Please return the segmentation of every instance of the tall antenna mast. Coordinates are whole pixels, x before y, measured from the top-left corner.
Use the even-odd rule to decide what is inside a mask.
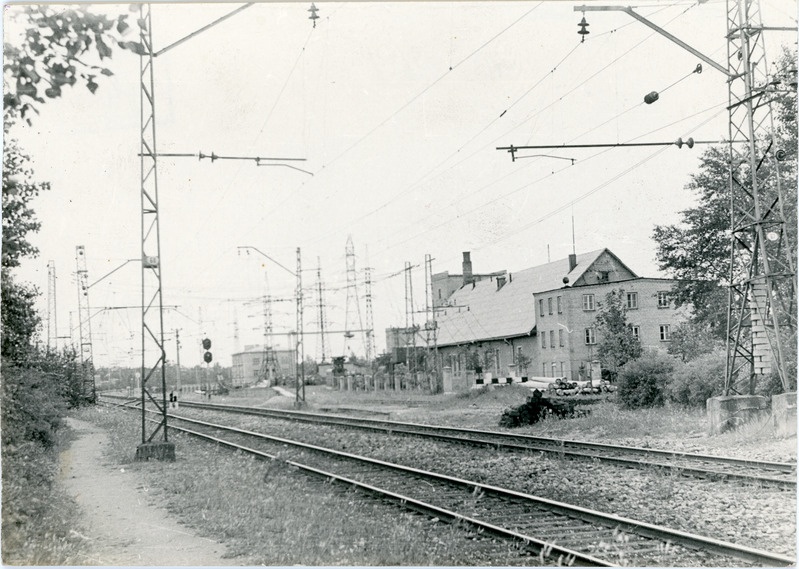
[[[56,282],[56,270],[54,260],[48,261],[48,301],[47,324],[47,346],[48,350],[57,350],[57,327]]]
[[[81,363],[82,387],[83,396],[88,400],[94,402],[96,398],[96,389],[94,379],[90,310],[88,292],[89,288],[85,249],[83,245],[77,245],[76,250],[77,277],[79,316],[80,359]]]

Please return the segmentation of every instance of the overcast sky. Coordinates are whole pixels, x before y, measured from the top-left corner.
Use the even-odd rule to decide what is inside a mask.
[[[204,334],[213,339],[215,360],[229,366],[231,352],[262,341],[261,303],[266,270],[272,296],[293,297],[295,278],[258,254],[238,254],[237,246],[252,245],[294,271],[296,248],[301,246],[306,292],[305,329],[318,330],[315,268],[321,260],[328,329],[354,328],[358,316],[352,305],[347,325],[345,245],[350,234],[355,247],[361,314],[365,320],[363,267],[372,266],[375,334],[379,353],[385,346],[385,327],[405,325],[404,262],[414,264],[414,305],[424,310],[424,255],[432,254],[434,272],[460,273],[461,252],[471,250],[474,272],[518,270],[568,256],[572,249],[572,214],[577,253],[608,247],[641,276],[657,276],[653,225],[677,222],[680,211],[695,204],[685,186],[703,148],[658,147],[527,151],[545,156],[513,160],[496,146],[724,139],[728,136],[725,76],[703,63],[703,74],[692,73],[699,59],[621,12],[587,12],[590,34],[583,44],[577,32],[581,15],[573,2],[475,2],[453,3],[316,3],[320,17],[314,29],[307,15],[310,3],[258,4],[154,60],[158,151],[306,158],[291,164],[315,175],[284,167],[257,167],[254,163],[183,158],[159,160],[159,181],[164,303],[180,309],[166,312],[166,331],[181,329],[183,365],[200,363],[199,341]],[[52,189],[33,204],[44,227],[33,239],[41,256],[24,262],[17,275],[42,289],[41,310],[46,311],[47,261],[56,261],[59,335],[68,335],[70,310],[76,327],[75,246],[85,245],[90,283],[140,253],[140,225],[138,56],[116,49],[110,64],[115,76],[103,79],[95,96],[80,86],[43,105],[32,127],[15,127],[12,133],[33,158],[37,179],[52,182]],[[98,310],[140,304],[140,266],[131,262],[90,290],[95,364],[139,366],[140,318],[138,310]],[[725,1],[640,3],[636,11],[726,66]],[[233,4],[163,4],[152,7],[156,51],[237,7]],[[796,2],[771,0],[762,4],[765,25],[796,26]],[[358,336],[348,343],[340,332],[327,338],[327,356],[364,351]],[[275,332],[295,329],[293,303],[273,304]],[[773,33],[765,37],[771,54],[796,38],[793,34]],[[319,358],[317,335],[306,339],[306,354]],[[6,7],[5,41],[13,41],[15,30]],[[128,5],[96,5],[95,12],[117,13]],[[660,100],[647,106],[642,97],[659,90]],[[171,340],[167,358],[176,359]]]

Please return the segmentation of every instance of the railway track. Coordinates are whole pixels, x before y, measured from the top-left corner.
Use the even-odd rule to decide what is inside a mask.
[[[170,414],[171,429],[269,460],[282,460],[306,473],[349,486],[445,521],[464,524],[479,532],[493,535],[516,542],[520,552],[539,556],[547,564],[569,564],[595,566],[631,565],[636,566],[792,566],[796,560],[785,556],[550,500],[488,484],[458,478],[239,428]]]
[[[272,418],[354,428],[400,435],[424,437],[455,443],[490,447],[503,450],[553,453],[566,458],[605,462],[631,468],[653,468],[705,479],[739,481],[796,490],[796,464],[753,460],[635,447],[572,440],[549,438],[485,430],[431,425],[358,417],[344,416],[298,411],[267,409],[245,406],[192,402],[181,402],[182,407]]]

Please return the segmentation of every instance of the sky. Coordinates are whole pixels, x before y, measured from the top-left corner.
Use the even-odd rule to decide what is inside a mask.
[[[366,326],[364,267],[371,267],[376,352],[385,350],[385,327],[406,325],[405,265],[410,262],[416,323],[425,321],[424,255],[431,255],[433,272],[460,273],[462,252],[470,251],[474,272],[516,271],[581,252],[609,248],[640,276],[658,277],[653,226],[679,222],[679,212],[696,204],[686,187],[705,146],[522,150],[517,161],[496,146],[545,145],[724,140],[728,137],[725,76],[707,65],[694,74],[699,59],[621,12],[586,12],[590,33],[581,43],[579,2],[467,2],[319,2],[316,28],[308,18],[310,2],[258,3],[154,59],[157,152],[304,158],[288,167],[257,167],[254,162],[163,157],[158,167],[163,298],[165,325],[167,359],[176,360],[174,330],[180,330],[182,365],[201,364],[201,338],[212,338],[215,361],[229,366],[232,353],[263,341],[262,295],[270,288],[274,333],[295,330],[294,276],[278,265],[296,270],[296,248],[301,249],[305,306],[305,354],[320,360],[317,270],[321,266],[327,335],[325,357],[365,352],[360,334],[348,340],[341,331]],[[47,315],[47,262],[56,263],[58,335],[78,326],[75,247],[85,246],[89,283],[124,265],[90,288],[94,365],[138,366],[142,360],[140,311],[119,308],[141,304],[141,282],[140,257],[139,57],[116,48],[96,94],[77,87],[41,106],[32,126],[16,125],[11,133],[32,158],[36,179],[53,185],[33,203],[43,228],[31,238],[41,254],[25,261],[15,274],[43,291],[38,308]],[[637,3],[636,11],[724,66],[726,57],[725,1]],[[153,47],[159,50],[240,6],[229,4],[154,4]],[[796,3],[785,0],[763,2],[763,24],[796,27]],[[776,32],[764,36],[769,54],[796,40],[796,34]],[[347,288],[347,239],[353,242],[356,288]],[[12,42],[19,32],[6,5],[3,40]],[[127,4],[97,4],[92,11],[114,15],[129,9]],[[650,106],[642,100],[652,90],[660,99]],[[287,347],[288,335],[274,337],[276,347]]]

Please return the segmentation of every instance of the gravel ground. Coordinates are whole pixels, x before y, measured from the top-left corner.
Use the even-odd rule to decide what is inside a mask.
[[[227,415],[183,409],[181,413],[321,445],[496,485],[627,517],[789,555],[796,555],[796,492],[698,480],[652,471],[633,470],[604,464],[573,461],[540,454],[505,453],[407,437],[366,433],[354,430]]]

